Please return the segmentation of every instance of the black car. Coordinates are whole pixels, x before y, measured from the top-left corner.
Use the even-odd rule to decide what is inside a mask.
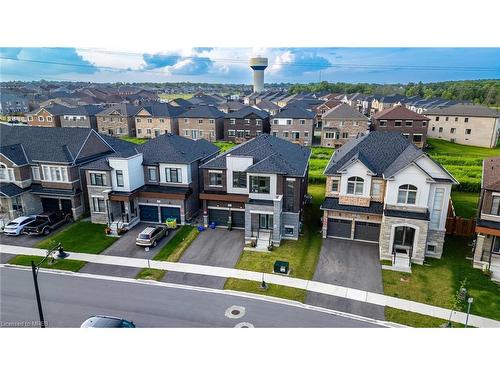
[[[23,234],[34,235],[47,235],[53,230],[59,227],[68,222],[72,222],[73,218],[71,214],[60,211],[48,213],[43,213],[36,216],[35,221],[25,226],[23,230]]]

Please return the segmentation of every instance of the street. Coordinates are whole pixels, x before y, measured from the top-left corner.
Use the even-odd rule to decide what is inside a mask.
[[[44,316],[48,327],[78,327],[88,317],[94,315],[107,315],[119,317],[134,321],[137,327],[234,327],[239,324],[260,327],[379,327],[373,323],[290,305],[244,297],[203,291],[92,278],[61,274],[48,273],[41,270],[38,276]],[[32,276],[29,270],[2,267],[0,271],[1,304],[0,309],[0,323],[1,327],[18,326],[38,319]],[[239,317],[231,316],[232,306],[238,306]]]

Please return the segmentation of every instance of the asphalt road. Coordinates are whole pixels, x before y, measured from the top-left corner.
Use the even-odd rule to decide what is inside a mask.
[[[372,323],[289,305],[243,297],[196,290],[192,290],[81,277],[69,275],[48,273],[41,271],[38,276],[45,318],[49,327],[78,327],[89,316],[98,314],[122,317],[133,321],[139,327],[234,327],[239,323],[249,323],[256,327],[378,327]],[[37,321],[38,319],[31,271],[0,267],[0,288],[1,292],[0,323],[3,327],[17,325],[21,322]],[[226,317],[226,311],[233,305],[244,307],[245,314],[236,319]]]

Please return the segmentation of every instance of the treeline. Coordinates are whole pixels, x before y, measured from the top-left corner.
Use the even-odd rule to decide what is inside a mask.
[[[420,82],[416,83],[411,82],[407,84],[379,84],[359,83],[355,84],[351,83],[330,83],[325,81],[317,83],[303,84],[295,84],[290,87],[291,93],[306,92],[313,92],[326,91],[340,93],[355,93],[357,92],[369,95],[385,95],[400,94],[408,96],[418,96],[425,98],[439,97],[451,100],[462,100],[490,106],[500,106],[500,80],[465,80],[463,81],[451,81],[428,83],[424,83]]]

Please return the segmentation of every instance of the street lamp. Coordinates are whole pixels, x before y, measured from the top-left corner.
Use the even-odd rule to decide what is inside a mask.
[[[468,303],[467,315],[466,317],[465,328],[467,328],[469,316],[470,315],[470,311],[471,305],[473,301],[473,298],[471,297],[469,297],[467,301]]]
[[[57,257],[59,259],[63,259],[69,256],[69,254],[65,253],[61,243],[60,243],[52,249],[48,250],[46,256],[37,264],[32,260],[31,262],[32,272],[38,309],[40,322],[40,327],[45,329],[45,323],[42,308],[39,290],[38,281],[38,271],[41,265],[46,259],[57,251],[58,252]]]

